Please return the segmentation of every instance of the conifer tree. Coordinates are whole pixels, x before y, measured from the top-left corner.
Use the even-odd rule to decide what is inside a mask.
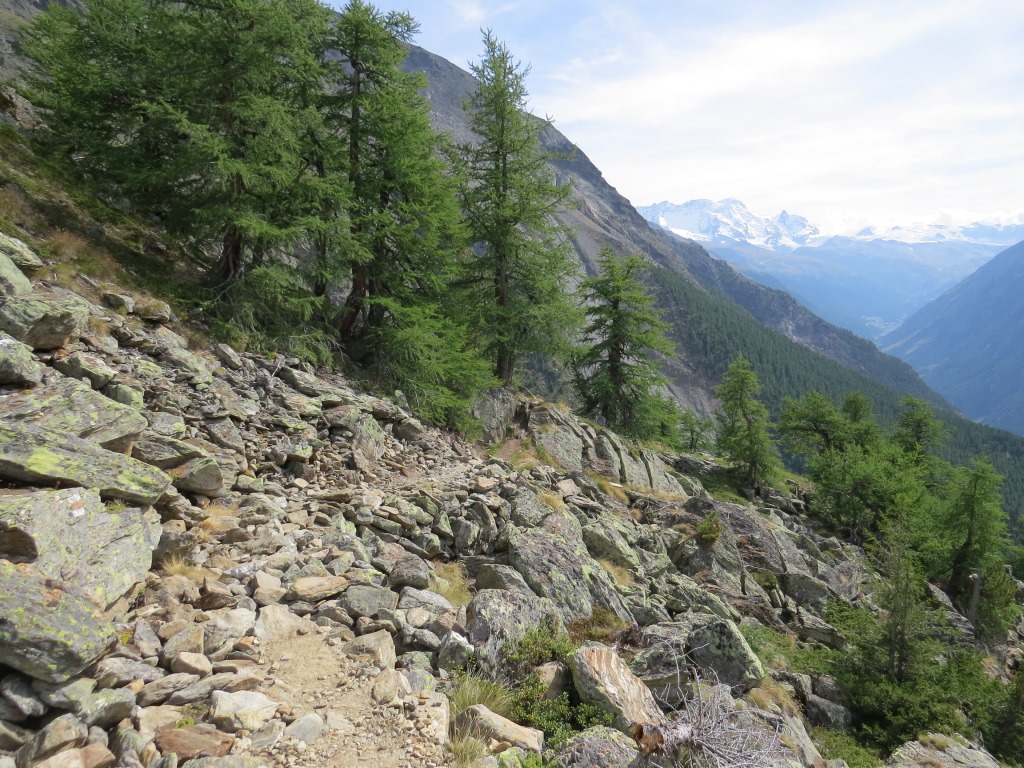
[[[670,355],[675,348],[665,337],[666,327],[638,276],[648,265],[639,255],[618,258],[609,246],[604,246],[598,263],[599,274],[582,280],[579,292],[585,304],[584,346],[574,361],[574,387],[584,415],[600,417],[612,428],[634,438],[651,438],[663,436],[667,428],[674,433],[679,416],[673,402],[653,391],[668,384],[655,354]]]
[[[717,419],[716,448],[739,473],[744,482],[752,485],[770,482],[780,465],[777,449],[769,431],[768,409],[756,398],[760,391],[760,384],[748,361],[741,354],[729,367],[721,383],[716,389],[716,394],[720,401],[720,407],[716,415]]]
[[[515,61],[505,45],[487,31],[484,35],[484,54],[480,63],[471,67],[479,86],[466,105],[470,125],[480,142],[462,147],[464,179],[461,204],[467,216],[474,253],[467,266],[463,282],[467,289],[470,317],[494,366],[495,375],[506,385],[513,382],[517,360],[525,353],[555,354],[567,349],[578,325],[578,313],[571,300],[568,287],[576,272],[567,230],[553,224],[550,217],[568,200],[570,186],[555,184],[540,143],[540,133],[550,121],[540,120],[526,112],[525,78],[529,70]]]

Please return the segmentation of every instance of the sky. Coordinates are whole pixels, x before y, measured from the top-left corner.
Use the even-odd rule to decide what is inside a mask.
[[[409,11],[421,26],[414,42],[466,69],[482,55],[481,28],[489,28],[529,70],[526,81],[531,112],[547,117],[601,169],[606,179],[635,205],[735,197],[759,215],[774,215],[785,209],[835,231],[862,225],[962,219],[964,211],[1024,221],[1024,0],[508,0],[376,0],[380,9]]]

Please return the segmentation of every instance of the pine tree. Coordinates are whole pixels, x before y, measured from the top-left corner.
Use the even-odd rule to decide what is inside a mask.
[[[769,431],[768,409],[757,399],[760,389],[760,384],[748,361],[741,354],[729,367],[721,383],[716,389],[716,394],[720,401],[720,407],[716,415],[717,420],[716,448],[740,474],[744,482],[751,485],[767,483],[773,479],[780,464],[776,447]]]
[[[467,288],[470,318],[495,366],[495,374],[505,385],[513,382],[517,360],[525,353],[555,354],[567,349],[578,325],[578,314],[568,292],[575,271],[568,231],[553,224],[550,217],[568,200],[570,186],[555,184],[540,142],[541,131],[551,122],[527,114],[525,80],[528,71],[512,58],[507,48],[488,31],[484,35],[484,54],[480,64],[471,66],[479,86],[466,105],[470,125],[480,142],[461,147],[465,178],[461,202],[467,216],[475,253],[469,261],[463,283]]]
[[[574,361],[574,387],[584,415],[603,418],[610,427],[629,436],[642,439],[660,437],[669,429],[674,433],[679,416],[673,402],[653,391],[668,384],[655,354],[670,355],[675,348],[665,337],[666,327],[638,276],[648,265],[638,254],[620,259],[605,245],[598,263],[599,274],[582,280],[579,292],[585,303],[584,347]]]

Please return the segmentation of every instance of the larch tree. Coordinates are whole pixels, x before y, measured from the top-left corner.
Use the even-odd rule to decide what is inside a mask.
[[[586,320],[581,351],[573,361],[574,387],[584,415],[602,418],[609,426],[626,435],[641,439],[663,437],[668,429],[675,434],[679,415],[673,401],[655,391],[668,385],[658,355],[671,355],[675,348],[665,336],[666,327],[638,276],[649,266],[641,256],[634,255],[623,258],[617,257],[609,246],[604,246],[599,262],[599,273],[582,281],[579,292],[585,304],[584,311]]]
[[[761,388],[755,372],[741,354],[729,367],[716,391],[720,406],[716,414],[717,427],[716,438],[716,448],[739,473],[744,482],[752,485],[769,482],[775,475],[780,465],[776,446],[769,431],[768,409],[757,398]]]
[[[467,217],[474,254],[468,261],[463,282],[467,289],[468,315],[494,365],[495,376],[506,385],[513,383],[518,358],[527,353],[555,354],[568,349],[580,319],[570,295],[570,283],[577,272],[567,229],[554,225],[551,216],[566,203],[571,187],[556,184],[541,145],[541,131],[550,123],[527,113],[525,79],[528,72],[489,31],[484,34],[484,54],[480,63],[471,67],[479,86],[466,105],[470,126],[480,141],[462,147],[463,172],[462,205]]]

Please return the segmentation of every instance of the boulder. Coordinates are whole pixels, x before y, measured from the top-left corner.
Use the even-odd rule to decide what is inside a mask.
[[[152,554],[160,538],[160,519],[155,512],[134,508],[112,511],[102,503],[96,490],[74,488],[62,490],[44,490],[0,496],[0,556],[14,562],[30,562],[43,576],[65,581],[92,596],[103,606],[109,606],[137,583],[144,581],[152,563]]]
[[[483,705],[474,705],[462,711],[455,717],[454,726],[457,731],[474,734],[475,737],[487,743],[492,740],[499,743],[505,743],[536,754],[542,754],[544,746],[544,735],[542,731],[520,725],[493,712]]]
[[[165,471],[171,476],[173,485],[180,491],[200,494],[214,498],[224,495],[224,481],[221,469],[218,463],[209,453],[199,446],[170,437],[155,434],[148,435],[134,443],[132,450],[132,457]]]
[[[273,718],[277,710],[278,704],[263,694],[255,691],[240,691],[232,693],[216,690],[212,694],[209,714],[211,722],[221,730],[231,733],[241,730],[256,731]]]
[[[44,367],[35,357],[31,347],[16,340],[4,333],[0,332],[0,385],[37,386],[42,380]]]
[[[96,392],[86,383],[57,374],[46,376],[43,384],[31,390],[0,396],[0,410],[2,421],[13,425],[22,424],[80,438],[115,451],[122,451],[146,429],[148,422],[139,410],[116,402]]]
[[[22,423],[11,423],[0,420],[0,478],[47,486],[77,486],[97,489],[101,496],[149,505],[153,504],[171,484],[171,478],[163,472],[121,454],[105,450],[88,441],[58,432]]]
[[[44,727],[27,743],[15,753],[15,762],[18,768],[28,768],[58,753],[83,746],[88,738],[88,727],[73,715],[67,714],[57,718]]]
[[[386,630],[379,631],[363,635],[343,645],[342,650],[350,656],[364,659],[377,666],[394,670],[397,659],[394,640]]]
[[[476,657],[484,671],[493,672],[499,669],[507,652],[532,629],[549,625],[554,634],[564,629],[559,611],[554,603],[549,599],[506,590],[479,590],[467,609],[467,624],[468,638],[476,649]]]
[[[0,233],[0,253],[15,265],[25,276],[30,278],[36,275],[43,266],[43,262],[23,241]]]
[[[636,676],[611,648],[594,643],[581,646],[568,660],[576,689],[582,701],[593,705],[614,717],[614,726],[625,733],[633,726],[639,724],[659,725],[665,719],[649,688]]]
[[[49,579],[27,564],[15,564],[0,558],[0,602],[4,607],[5,620],[0,622],[0,662],[29,676],[46,682],[57,683],[64,682],[103,655],[116,641],[114,626],[101,617],[99,609],[83,594],[71,587]]]
[[[505,388],[496,388],[483,391],[470,407],[471,415],[480,422],[482,430],[482,439],[488,444],[495,444],[504,440],[511,425],[518,405],[517,397],[511,389]]]
[[[74,294],[38,293],[22,293],[8,298],[0,307],[0,330],[38,350],[58,349],[79,338],[87,327],[90,313],[90,304]]]
[[[552,764],[558,768],[635,768],[640,757],[636,743],[632,738],[617,730],[602,726],[596,726],[573,736],[559,745]]]
[[[891,756],[884,768],[920,768],[925,765],[931,768],[999,768],[1001,764],[980,746],[967,741],[958,736],[948,736],[937,734],[926,734],[917,741],[909,742],[898,748]]]
[[[634,673],[650,687],[660,701],[674,706],[682,700],[688,680],[685,667],[687,662],[698,667],[705,679],[717,678],[720,683],[748,690],[766,675],[763,666],[733,622],[711,614],[691,613],[677,617],[676,621],[656,624],[643,628],[640,644],[646,648],[635,656],[630,665]]]
[[[31,282],[10,258],[0,247],[0,303],[13,296],[29,293],[32,289]]]
[[[103,359],[95,355],[80,351],[77,351],[66,357],[58,359],[53,362],[53,367],[61,373],[73,379],[87,379],[92,389],[100,389],[109,383],[117,375],[117,371],[109,366]]]

